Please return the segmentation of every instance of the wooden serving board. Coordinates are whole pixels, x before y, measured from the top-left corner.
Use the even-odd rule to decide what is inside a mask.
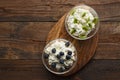
[[[71,37],[67,32],[65,28],[65,25],[64,25],[66,14],[53,26],[53,27],[50,31],[47,38],[47,43],[46,44],[52,40],[56,39],[61,38],[71,41],[73,43],[77,50],[78,56],[78,61],[76,66],[71,72],[67,73],[64,75],[61,76],[67,76],[72,74],[78,71],[84,66],[86,65],[84,64],[87,64],[90,59],[91,59],[95,52],[98,40],[98,34],[97,34],[93,37],[87,40],[83,41],[77,40]]]

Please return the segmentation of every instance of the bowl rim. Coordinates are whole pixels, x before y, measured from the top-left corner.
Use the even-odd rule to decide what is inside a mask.
[[[83,41],[81,40],[86,40],[91,38],[98,32],[100,25],[99,26],[100,22],[99,17],[96,11],[94,11],[96,10],[91,7],[87,5],[83,4],[80,4],[75,6],[71,9],[70,10],[66,15],[64,23],[65,22],[64,26],[65,25],[66,30],[69,35],[75,39],[79,40]],[[70,11],[76,8],[78,8],[79,7],[86,7],[92,10],[95,14],[98,19],[97,25],[96,23],[95,26],[96,28],[94,29],[96,29],[92,35],[83,39],[77,37],[73,35],[69,32],[68,27],[67,20],[70,14]]]
[[[66,74],[74,69],[78,61],[78,55],[76,47],[73,45],[72,42],[71,42],[67,40],[62,38],[57,38],[59,39],[55,39],[51,41],[48,43],[47,44],[44,48],[42,55],[42,62],[46,69],[52,73],[59,75],[61,75]],[[76,54],[75,52],[76,55],[75,58],[76,56],[76,60],[73,64],[71,68],[66,71],[62,72],[56,72],[50,69],[46,64],[44,58],[44,52],[46,48],[49,44],[54,42],[55,41],[57,40],[62,40],[70,42],[70,44],[72,44],[72,45],[75,49]]]

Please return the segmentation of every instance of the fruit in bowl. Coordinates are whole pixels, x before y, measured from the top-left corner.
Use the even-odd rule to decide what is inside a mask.
[[[65,26],[68,33],[74,38],[80,40],[85,40],[90,38],[95,35],[96,31],[97,32],[99,28],[99,18],[95,10],[92,8],[86,5],[81,4],[81,5],[76,6],[69,11],[66,17],[65,22]]]
[[[75,67],[77,60],[77,52],[74,46],[70,41],[63,39],[58,39],[54,40],[50,42],[45,46],[42,56],[42,60],[45,67],[51,72],[55,74],[61,75],[64,74],[68,73]]]

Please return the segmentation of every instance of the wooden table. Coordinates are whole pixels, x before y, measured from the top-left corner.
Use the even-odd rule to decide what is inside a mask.
[[[0,0],[0,53],[0,80],[120,80],[120,0]],[[97,11],[100,17],[100,22],[99,39],[98,46],[95,54],[91,61],[83,68],[75,74],[68,77],[60,77],[52,74],[46,70],[41,61],[41,54],[43,49],[45,45],[47,35],[50,30],[57,21],[68,11],[75,5],[80,3],[84,3],[91,6],[92,7]]]

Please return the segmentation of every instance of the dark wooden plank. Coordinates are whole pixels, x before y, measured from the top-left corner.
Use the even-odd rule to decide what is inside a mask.
[[[12,39],[16,40],[20,41],[18,40],[35,41],[45,41],[48,33],[53,26],[54,26],[56,22],[0,22],[0,40],[4,40],[5,38],[5,40]],[[119,43],[120,39],[120,22],[102,22],[100,23],[99,38],[99,42],[102,43]]]
[[[120,21],[120,7],[119,9],[120,4],[120,0],[106,0],[108,1],[102,0],[86,0],[88,1],[80,0],[82,1],[78,0],[56,0],[58,1],[54,0],[19,0],[21,1],[17,0],[11,0],[13,1],[7,0],[1,0],[0,3],[0,21],[56,21],[67,12],[74,6],[77,4],[82,3],[84,3],[91,6],[92,7],[97,11],[100,17],[101,21]]]
[[[49,26],[45,25],[48,24],[47,21],[44,25],[44,23],[38,23],[38,22],[34,24],[35,23],[30,23],[20,22],[16,23],[18,22],[3,22],[1,23],[0,24],[0,58],[3,59],[39,59],[41,58],[41,54],[43,49],[45,45],[45,39],[47,35],[48,30],[49,32],[50,27],[52,27],[52,24],[49,24]],[[44,34],[46,35],[43,35]]]
[[[46,39],[48,33],[55,23],[56,22],[0,22],[0,58],[3,59],[41,59],[41,54],[45,45]],[[94,59],[120,59],[120,35],[120,23],[118,22],[101,22],[99,33],[99,41],[95,56],[94,55]]]
[[[96,52],[93,58],[96,59],[120,59],[120,44],[118,43],[98,43],[98,48],[97,46]]]
[[[94,57],[94,59],[120,59],[120,22],[107,22],[99,24],[102,26],[100,26],[99,35],[99,42],[98,47],[96,51],[96,53]]]
[[[102,43],[120,43],[120,35],[119,37],[120,33],[120,22],[102,22],[100,23],[99,36],[99,42]]]
[[[75,74],[67,77],[62,77],[56,76],[47,71],[43,65],[42,66],[41,60],[0,60],[0,65],[1,63],[0,68],[0,80],[118,80],[120,79],[119,75],[120,77],[120,60],[93,60],[88,63],[83,69],[79,71]]]
[[[8,39],[8,38],[10,39],[25,40],[34,41],[34,40],[39,42],[40,41],[45,41],[46,38],[49,31],[53,26],[55,23],[53,22],[0,22],[0,40],[5,39],[3,38]]]

